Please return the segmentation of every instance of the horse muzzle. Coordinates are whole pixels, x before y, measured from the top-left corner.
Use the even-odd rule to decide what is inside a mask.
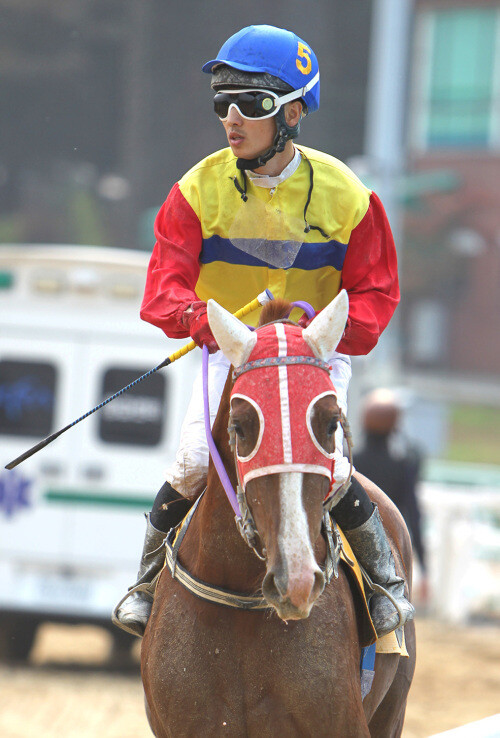
[[[276,611],[279,617],[284,620],[300,620],[308,617],[314,604],[323,591],[327,580],[318,565],[305,568],[291,577],[287,572],[286,567],[268,569],[263,581],[262,590],[266,600]]]

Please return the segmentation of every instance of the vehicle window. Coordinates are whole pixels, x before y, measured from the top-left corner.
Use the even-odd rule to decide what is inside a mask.
[[[57,371],[54,365],[48,363],[8,360],[2,360],[0,364],[0,435],[45,437],[51,433],[53,425]]]
[[[158,445],[163,435],[166,397],[166,384],[164,376],[157,373],[152,375],[142,382],[108,404],[100,411],[99,428],[100,439],[108,443],[147,446]],[[131,368],[110,367],[104,373],[102,379],[102,394],[101,401],[123,388],[149,370],[145,368],[129,369]]]

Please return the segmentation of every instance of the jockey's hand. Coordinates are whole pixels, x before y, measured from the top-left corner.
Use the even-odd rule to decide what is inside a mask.
[[[215,353],[219,348],[210,328],[207,315],[207,304],[201,301],[191,303],[182,315],[182,323],[189,331],[191,337],[199,347],[207,346],[209,353]]]

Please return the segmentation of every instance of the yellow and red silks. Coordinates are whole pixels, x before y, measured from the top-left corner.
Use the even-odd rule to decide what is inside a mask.
[[[190,170],[173,188],[158,214],[155,225],[156,244],[150,261],[141,313],[143,319],[159,327],[170,337],[181,338],[189,336],[180,319],[183,312],[191,302],[212,298],[232,313],[267,288],[278,298],[307,301],[319,312],[344,288],[348,291],[350,306],[348,324],[337,351],[353,355],[367,354],[375,345],[399,302],[396,249],[384,209],[377,195],[366,188],[349,168],[333,157],[300,145],[299,150],[313,166],[314,184],[306,220],[323,230],[325,237],[316,228],[304,233],[304,210],[310,185],[310,168],[304,158],[295,173],[273,189],[256,187],[249,178],[247,185],[248,200],[244,202],[234,183],[234,176],[241,183],[242,174],[236,168],[236,160],[230,149],[224,149],[206,158]],[[290,265],[278,266],[280,255],[290,252]],[[247,323],[254,326],[258,319],[258,310],[246,318]],[[258,258],[275,250],[278,260]]]

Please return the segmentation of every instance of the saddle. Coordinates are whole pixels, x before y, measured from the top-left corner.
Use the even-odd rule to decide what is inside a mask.
[[[375,643],[376,647],[376,653],[395,654],[405,657],[409,656],[406,647],[404,629],[400,628],[378,639],[370,616],[367,595],[362,570],[343,532],[337,526],[342,542],[341,559],[358,595],[356,604],[357,610],[360,614],[362,645],[365,647]]]

